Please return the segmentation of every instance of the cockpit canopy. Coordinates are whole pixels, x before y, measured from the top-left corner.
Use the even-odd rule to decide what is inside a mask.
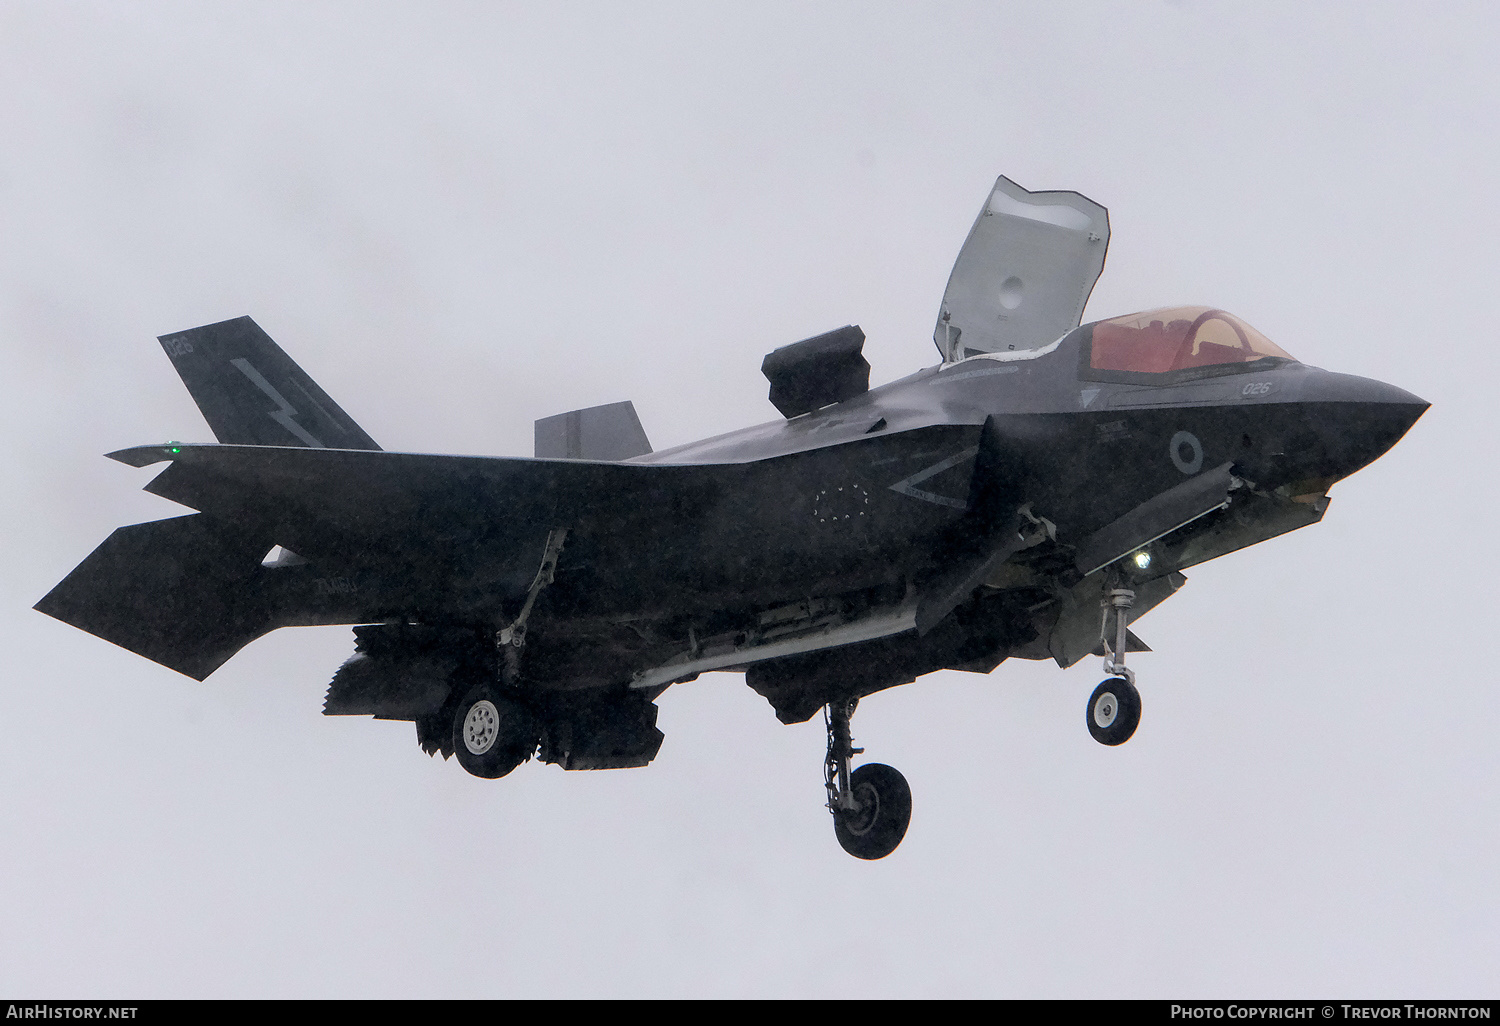
[[[1150,310],[1106,320],[1093,324],[1089,366],[1094,372],[1107,372],[1100,376],[1132,379],[1139,374],[1157,375],[1201,369],[1210,374],[1232,372],[1237,366],[1271,358],[1291,361],[1292,357],[1247,323],[1222,310],[1199,305]]]

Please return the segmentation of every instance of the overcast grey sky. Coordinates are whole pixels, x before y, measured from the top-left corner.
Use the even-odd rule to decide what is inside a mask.
[[[1493,4],[920,4],[82,3],[0,0],[0,358],[5,388],[0,728],[0,993],[46,996],[1494,996],[1500,988],[1500,758],[1495,749],[1495,310],[1500,19]],[[1075,189],[1110,207],[1112,250],[1086,317],[1200,301],[1235,311],[1305,363],[1394,382],[1435,404],[1396,450],[1336,488],[1324,523],[1192,570],[1186,588],[1140,623],[1143,724],[1128,746],[1105,750],[1086,735],[1082,707],[1101,670],[1008,661],[989,677],[944,672],[866,700],[854,722],[857,744],[906,773],[916,796],[910,835],[888,860],[861,864],[839,850],[821,800],[822,724],[783,727],[738,675],[710,674],[663,696],[663,750],[650,769],[574,774],[533,763],[494,783],[419,752],[410,725],[319,715],[325,683],[353,645],[345,628],[278,631],[199,685],[28,608],[117,526],[183,512],[139,490],[153,475],[100,458],[126,444],[212,438],[153,336],[249,312],[387,449],[528,455],[534,418],[629,397],[658,449],[775,417],[758,364],[769,349],[851,321],[863,325],[876,384],[937,361],[930,333],[951,261],[997,173],[1033,189]]]

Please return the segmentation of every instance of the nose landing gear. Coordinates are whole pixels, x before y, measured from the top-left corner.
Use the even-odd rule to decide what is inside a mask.
[[[904,837],[911,815],[911,791],[903,775],[891,766],[880,764],[865,764],[851,771],[850,760],[865,750],[851,746],[850,719],[857,705],[857,699],[830,703],[824,710],[829,742],[825,765],[825,785],[829,798],[827,805],[833,816],[836,837],[845,851],[858,858],[869,860],[880,859],[894,851]]]
[[[1090,697],[1086,711],[1086,723],[1091,736],[1102,745],[1116,746],[1128,741],[1138,726],[1141,713],[1141,700],[1134,683],[1135,675],[1125,664],[1128,641],[1127,627],[1128,611],[1134,603],[1135,593],[1126,587],[1110,589],[1102,602],[1104,621],[1100,632],[1107,624],[1110,610],[1114,609],[1116,631],[1113,651],[1106,641],[1105,672],[1114,676],[1101,682]]]

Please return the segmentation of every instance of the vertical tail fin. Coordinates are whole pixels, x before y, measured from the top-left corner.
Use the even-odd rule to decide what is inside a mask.
[[[163,336],[158,339],[220,443],[233,444],[376,450],[381,449],[248,315],[243,317]]]
[[[568,412],[534,421],[536,457],[620,461],[647,454],[653,451],[631,401],[626,401]]]

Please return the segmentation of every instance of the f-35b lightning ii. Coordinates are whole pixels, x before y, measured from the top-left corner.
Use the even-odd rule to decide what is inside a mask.
[[[781,420],[654,453],[630,402],[574,411],[536,422],[534,459],[386,453],[247,316],[159,339],[220,443],[149,445],[110,454],[130,466],[169,464],[145,488],[199,512],[118,529],[35,608],[200,681],[252,640],[284,625],[353,624],[357,651],[333,676],[323,712],[414,721],[418,742],[482,777],[502,777],[532,757],[573,770],[646,766],[661,746],[654,701],[670,686],[711,670],[738,671],[788,725],[824,712],[829,737],[824,777],[837,839],[850,854],[872,860],[891,853],[906,833],[912,798],[902,774],[880,763],[854,768],[850,718],[861,698],[943,668],[988,673],[1009,657],[1072,663],[1101,654],[1108,677],[1086,701],[1087,730],[1105,746],[1129,740],[1142,710],[1127,653],[1145,650],[1128,625],[1183,586],[1183,569],[1322,519],[1331,484],[1372,462],[1405,434],[1428,404],[1395,386],[1305,366],[1238,317],[1217,308],[1187,305],[1078,324],[1109,245],[1107,210],[1075,192],[1029,192],[1002,176],[990,192],[953,268],[935,328],[942,363],[871,390],[861,329],[851,325],[772,351],[761,364]]]

